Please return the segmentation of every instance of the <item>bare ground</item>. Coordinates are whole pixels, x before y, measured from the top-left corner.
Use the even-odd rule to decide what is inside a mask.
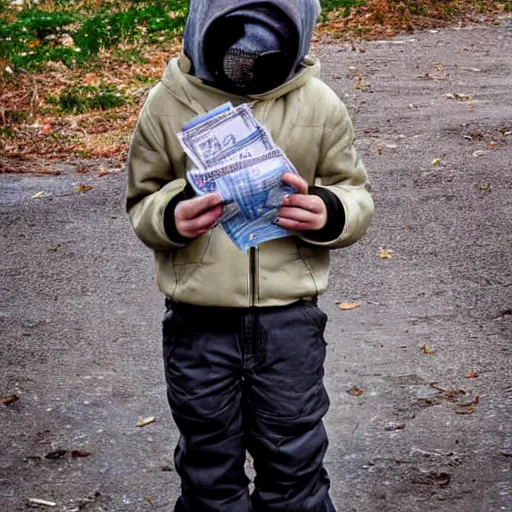
[[[330,291],[322,298],[322,305],[329,314],[327,380],[333,404],[326,420],[332,442],[326,463],[333,480],[333,498],[340,512],[420,511],[473,512],[512,511],[512,132],[512,22],[503,19],[500,26],[450,29],[406,35],[390,41],[320,48],[325,78],[346,101],[359,133],[359,148],[371,173],[378,213],[365,241],[335,255]],[[171,511],[180,484],[171,462],[177,434],[166,405],[160,355],[160,324],[164,306],[154,284],[151,254],[132,235],[123,211],[124,176],[86,177],[73,174],[73,162],[67,162],[58,177],[0,176],[0,329],[2,345],[0,395],[20,394],[16,404],[0,407],[0,511],[26,512],[28,497],[56,501],[56,511]],[[362,304],[358,310],[341,313],[335,302],[359,300]],[[153,416],[158,420],[145,428],[134,427],[138,419]],[[79,182],[94,187],[85,194],[72,193]],[[393,259],[380,259],[379,247],[393,250]],[[90,452],[87,458],[72,458],[72,449]],[[356,385],[365,394],[353,397],[345,392]],[[47,460],[45,454],[65,449],[61,457]],[[30,199],[39,191],[50,193],[50,198]],[[480,377],[464,378],[472,370]],[[424,344],[435,352],[424,354]]]

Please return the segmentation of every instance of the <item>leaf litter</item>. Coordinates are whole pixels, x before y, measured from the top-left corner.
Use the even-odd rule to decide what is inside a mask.
[[[361,307],[361,302],[344,302],[338,304],[340,310],[345,311],[351,311],[357,309]]]
[[[359,397],[363,395],[364,394],[364,390],[356,386],[355,386],[347,390],[347,394],[351,395],[349,396]]]

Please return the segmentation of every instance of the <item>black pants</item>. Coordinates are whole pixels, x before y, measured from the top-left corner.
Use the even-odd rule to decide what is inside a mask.
[[[290,306],[274,308],[240,310],[169,304],[164,321],[164,357],[169,403],[181,436],[175,454],[176,468],[182,480],[182,493],[174,512],[269,512],[278,511],[301,512],[335,512],[328,494],[329,479],[322,465],[328,442],[322,419],[330,405],[323,381],[326,348],[323,335],[327,317],[315,304],[301,301]],[[255,491],[249,497],[248,480],[244,470],[247,449],[252,456],[256,472]]]

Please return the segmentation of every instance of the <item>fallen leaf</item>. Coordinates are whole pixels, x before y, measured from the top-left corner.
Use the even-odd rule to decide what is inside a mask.
[[[427,344],[424,344],[421,348],[424,354],[430,355],[435,353],[435,350],[431,349]]]
[[[56,450],[51,452],[45,455],[45,458],[51,460],[55,460],[61,458],[65,456],[67,452],[67,450]]]
[[[150,417],[148,418],[142,419],[137,422],[136,426],[139,427],[144,427],[156,421],[156,418],[154,417]]]
[[[354,310],[360,307],[362,303],[358,302],[344,302],[346,303],[341,303],[339,304],[339,308],[343,311],[349,311]]]
[[[149,496],[147,496],[143,499],[145,499],[145,501],[152,505],[153,503],[153,497]]]
[[[496,147],[496,143],[493,141],[492,140],[489,144],[489,148],[491,149],[495,149]]]
[[[81,450],[73,450],[71,453],[72,458],[85,458],[90,456],[91,454],[90,452]]]
[[[0,398],[0,404],[7,405],[11,405],[15,403],[19,400],[19,396],[15,394],[5,398]]]
[[[468,379],[475,378],[479,378],[479,373],[475,371],[473,371],[465,374],[464,377]]]
[[[54,502],[51,502],[46,500],[34,498],[30,498],[27,500],[29,504],[39,505],[44,506],[51,507],[55,507],[58,505]]]
[[[504,136],[510,136],[512,135],[512,131],[506,131],[505,133],[504,131]]]
[[[101,168],[99,173],[98,176],[98,177],[102,177],[112,175],[121,173],[123,170],[123,168],[117,168],[109,169]]]
[[[45,136],[52,132],[52,128],[51,124],[47,123],[43,125],[39,131],[39,134],[43,136]]]
[[[46,192],[42,191],[37,193],[32,196],[32,199],[36,199],[44,197],[46,194]]]
[[[379,248],[379,256],[381,259],[385,259],[388,260],[393,258],[393,250],[388,249],[384,248],[380,247],[382,248]]]
[[[441,164],[441,159],[439,158],[437,158],[432,161],[432,165],[436,166]]]
[[[485,183],[481,183],[475,185],[477,189],[481,192],[490,192],[492,191],[492,187],[491,184]]]
[[[383,144],[379,142],[377,146],[377,151],[379,155],[382,155],[383,153],[384,148]]]
[[[474,413],[476,410],[475,404],[474,406],[473,404],[466,408],[462,408],[456,411],[457,414],[462,415],[469,415],[474,414]]]
[[[358,397],[363,395],[365,391],[355,386],[348,390],[347,389],[347,394],[350,394],[348,395],[353,396]]]
[[[81,184],[76,187],[76,192],[79,193],[84,193],[89,191],[93,189],[93,187],[91,186]]]
[[[60,247],[61,249],[62,245],[60,244],[52,244],[48,246],[48,251],[51,252],[57,252]]]

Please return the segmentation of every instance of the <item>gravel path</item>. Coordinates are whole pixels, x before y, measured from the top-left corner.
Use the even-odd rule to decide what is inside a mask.
[[[364,241],[334,255],[331,289],[321,300],[329,315],[327,381],[333,403],[326,421],[332,441],[326,464],[333,479],[333,496],[340,512],[419,511],[473,512],[512,511],[512,100],[512,22],[504,19],[499,26],[421,32],[382,42],[320,48],[325,80],[345,99],[359,133],[358,145],[373,180],[378,216]],[[171,511],[179,482],[171,464],[177,434],[166,405],[160,354],[160,323],[164,303],[155,288],[151,256],[134,237],[123,212],[124,176],[80,176],[73,173],[73,161],[62,165],[61,177],[0,176],[0,333],[2,345],[0,395],[20,394],[18,403],[0,407],[0,511],[26,511],[28,497],[56,501],[55,511]],[[359,310],[341,312],[335,302],[361,301]],[[134,427],[138,419],[153,416],[158,421],[141,429]],[[72,194],[79,182],[94,187],[88,193]],[[73,449],[91,452],[87,458],[73,458]],[[392,251],[392,259],[380,259],[379,248]],[[40,190],[54,195],[50,198],[30,199]],[[354,386],[365,392],[360,397],[346,394]],[[468,372],[478,372],[479,378],[464,378]]]

